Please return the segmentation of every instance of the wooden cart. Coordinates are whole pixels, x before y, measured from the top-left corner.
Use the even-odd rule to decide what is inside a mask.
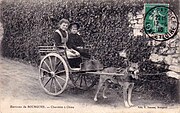
[[[69,79],[71,80],[74,86],[80,89],[87,90],[94,86],[97,82],[98,80],[98,76],[95,76],[101,74],[116,75],[116,73],[104,73],[100,71],[104,68],[102,67],[101,69],[84,71],[79,68],[71,68],[67,59],[67,56],[65,51],[65,47],[46,46],[39,46],[39,52],[41,56],[41,61],[39,67],[39,71],[40,75],[39,77],[40,83],[42,87],[45,91],[47,93],[55,96],[60,94],[66,89]]]

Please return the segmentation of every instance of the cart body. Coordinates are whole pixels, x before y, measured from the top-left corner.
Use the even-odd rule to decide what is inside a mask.
[[[66,53],[66,48],[62,46],[58,47],[52,46],[39,46],[39,53],[41,57],[41,61],[39,67],[39,71],[40,75],[39,77],[40,83],[42,87],[45,91],[47,93],[55,96],[61,94],[66,88],[68,84],[69,79],[71,80],[74,86],[80,89],[87,90],[95,85],[98,77],[94,74],[88,73],[86,72],[96,72],[102,70],[103,68],[99,61],[95,60],[91,60],[83,62],[82,63],[80,66],[80,68],[71,68],[71,66],[69,64],[68,59]]]

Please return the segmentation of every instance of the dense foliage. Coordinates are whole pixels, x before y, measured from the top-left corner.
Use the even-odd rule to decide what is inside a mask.
[[[85,42],[88,44],[93,45],[92,54],[94,57],[102,61],[104,65],[109,66],[120,66],[122,63],[120,58],[118,55],[118,51],[127,48],[132,48],[135,53],[139,50],[143,51],[143,49],[147,47],[143,46],[142,49],[137,49],[139,45],[143,45],[147,44],[142,41],[137,40],[135,37],[131,36],[132,32],[132,28],[129,27],[128,16],[129,12],[131,12],[135,15],[138,10],[142,10],[143,6],[142,2],[127,4],[125,2],[117,1],[101,1],[97,2],[87,1],[82,2],[78,1],[69,1],[65,3],[56,1],[52,2],[28,2],[22,1],[10,2],[2,2],[2,18],[4,30],[4,38],[2,44],[3,52],[3,56],[14,58],[18,58],[27,60],[33,62],[37,62],[39,59],[37,51],[37,45],[52,45],[53,42],[52,37],[53,33],[55,30],[58,22],[61,18],[65,18],[71,21],[75,21],[81,23],[81,28],[80,32],[84,38]],[[137,56],[138,55],[131,55],[131,59],[135,59],[139,58],[141,59],[143,55]],[[143,52],[139,52],[140,55]],[[137,58],[132,58],[134,56]],[[129,53],[133,54],[132,52]]]

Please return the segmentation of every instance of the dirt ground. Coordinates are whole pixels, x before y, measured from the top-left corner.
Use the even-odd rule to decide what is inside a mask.
[[[83,91],[77,90],[71,85],[71,81],[69,81],[69,84],[66,90],[61,95],[56,97],[46,94],[41,87],[38,78],[39,74],[38,73],[38,68],[30,65],[25,64],[15,61],[4,58],[0,55],[0,113],[40,113],[44,112],[53,113],[75,113],[73,112],[80,113],[170,113],[168,112],[175,113],[180,113],[180,104],[163,104],[163,102],[156,100],[151,100],[144,97],[143,94],[133,92],[132,102],[136,105],[131,108],[125,108],[123,102],[122,96],[118,97],[114,91],[109,89],[107,93],[108,98],[104,100],[100,94],[98,102],[94,102],[93,99],[95,92],[96,86],[91,90],[87,91]],[[2,27],[0,27],[0,40],[2,39],[2,35],[3,31]]]
[[[165,112],[171,110],[175,113],[175,112],[179,113],[178,110],[179,105],[177,104],[168,105],[156,100],[150,100],[137,93],[133,93],[132,101],[135,105],[135,107],[129,108],[125,108],[123,104],[122,96],[120,97],[112,90],[108,89],[107,94],[108,98],[104,100],[100,94],[98,102],[94,102],[93,99],[95,92],[96,85],[92,90],[86,91],[81,91],[77,90],[72,86],[70,81],[66,91],[60,95],[56,97],[46,94],[41,87],[38,78],[38,68],[15,61],[0,57],[0,109],[2,113],[7,113],[3,110],[8,110],[12,113],[17,113],[20,111],[30,112],[37,111],[35,112],[47,111],[60,112],[58,113],[65,112],[73,112],[78,111],[83,112],[97,112],[97,110],[103,110],[101,112],[105,112],[110,113],[115,112],[120,113],[121,111],[132,112],[138,113],[145,110],[153,112],[158,112],[156,111]],[[43,108],[39,109],[35,108],[24,109],[20,108],[10,108],[11,104],[13,106],[22,106],[39,105],[47,107],[58,106],[70,106],[75,108],[69,108],[65,109],[59,108]],[[164,109],[160,108],[143,108],[146,107],[165,107]]]

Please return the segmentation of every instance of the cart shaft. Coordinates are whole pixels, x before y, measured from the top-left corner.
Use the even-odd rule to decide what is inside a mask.
[[[90,74],[100,75],[104,75],[115,76],[113,75],[117,76],[124,76],[124,74],[120,73],[122,74],[114,73],[109,73],[103,72],[97,71],[99,72],[87,72],[85,73]]]

